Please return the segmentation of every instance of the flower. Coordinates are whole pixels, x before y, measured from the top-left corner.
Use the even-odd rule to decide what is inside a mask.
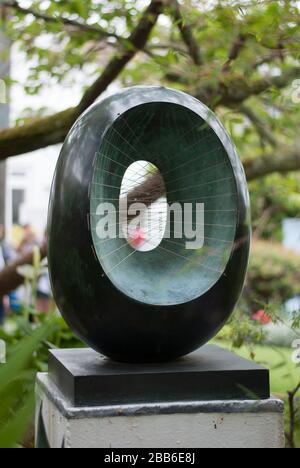
[[[253,320],[258,322],[263,325],[267,325],[271,323],[272,323],[272,321],[270,317],[265,311],[266,310],[260,310],[253,314],[252,318]]]
[[[146,234],[142,228],[138,227],[136,227],[133,231],[129,233],[129,235],[128,239],[130,243],[131,244],[135,247],[137,248],[142,246],[145,242],[147,239],[147,238]]]

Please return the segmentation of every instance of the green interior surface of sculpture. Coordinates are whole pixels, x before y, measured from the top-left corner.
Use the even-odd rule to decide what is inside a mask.
[[[188,108],[175,104],[154,102],[135,107],[120,116],[104,135],[96,159],[90,195],[90,218],[94,248],[105,273],[116,287],[126,295],[142,303],[163,306],[181,304],[194,300],[205,293],[216,284],[224,272],[233,250],[238,218],[237,186],[229,158],[219,138],[206,122]],[[138,236],[145,236],[145,242],[154,243],[155,247],[144,251],[132,242],[128,233],[124,237],[124,219],[123,215],[133,202],[143,203],[154,215],[150,223],[138,231]],[[110,227],[109,237],[105,238],[103,227],[104,213],[108,222],[106,228]],[[171,208],[177,203],[177,211],[171,209],[167,221],[165,217],[166,201]],[[129,226],[135,220],[134,215],[126,215]],[[163,229],[164,235],[159,238]]]

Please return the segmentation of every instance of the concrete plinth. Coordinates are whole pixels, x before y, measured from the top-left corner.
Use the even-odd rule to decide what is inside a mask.
[[[201,351],[175,363],[147,366],[121,365],[101,358],[89,350],[57,351],[50,357],[50,374],[38,374],[37,386],[36,444],[38,448],[122,448],[126,449],[147,448],[181,449],[186,448],[284,448],[283,402],[268,396],[268,371],[214,347],[207,347]],[[266,396],[257,397],[242,385],[249,380],[248,371],[255,380],[255,373],[260,383],[256,388],[258,392]],[[224,399],[213,397],[221,392],[222,379],[224,383]],[[223,355],[223,370],[216,364]],[[140,391],[148,383],[151,392]],[[157,382],[157,390],[151,385],[151,381]],[[172,393],[170,384],[178,386]],[[202,381],[211,377],[211,384]],[[207,392],[211,385],[211,399]],[[125,392],[119,389],[121,382]],[[72,361],[72,352],[77,358]],[[179,399],[178,395],[189,397]],[[163,374],[158,378],[164,367]],[[246,399],[245,392],[249,394]]]

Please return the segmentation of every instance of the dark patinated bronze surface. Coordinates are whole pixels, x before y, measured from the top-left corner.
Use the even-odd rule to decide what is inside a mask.
[[[61,312],[76,334],[92,348],[118,361],[145,362],[167,361],[189,353],[206,343],[220,330],[231,314],[242,291],[248,262],[250,239],[250,217],[249,198],[244,172],[235,149],[222,125],[208,108],[192,97],[177,91],[156,87],[138,87],[124,90],[93,105],[75,124],[65,142],[58,163],[52,189],[49,213],[49,266],[55,299]],[[205,249],[186,251],[184,241],[163,240],[159,247],[149,252],[135,252],[126,240],[117,238],[105,243],[98,242],[95,234],[97,202],[111,200],[117,208],[122,179],[131,162],[143,160],[157,166],[164,181],[168,203],[183,202],[188,199],[205,204]]]

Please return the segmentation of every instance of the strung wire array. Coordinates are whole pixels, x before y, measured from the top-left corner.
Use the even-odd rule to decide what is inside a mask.
[[[216,281],[225,271],[226,265],[233,249],[238,214],[236,185],[230,162],[220,141],[210,127],[191,111],[185,110],[184,117],[178,116],[180,112],[177,105],[160,106],[155,103],[136,108],[120,117],[105,135],[96,157],[90,198],[91,204],[91,228],[96,253],[109,277],[118,267],[127,268],[134,266],[139,272],[146,260],[143,256],[148,255],[153,267],[155,260],[159,265],[163,258],[165,262],[164,269],[172,282],[170,271],[200,271],[207,284]],[[134,202],[141,203],[152,200],[147,209],[155,219],[146,225],[144,233],[148,244],[154,246],[152,252],[142,252],[132,246],[128,240],[119,237],[102,239],[97,238],[97,224],[98,220],[97,207],[99,203],[110,202],[114,207],[114,213],[119,216],[126,215],[128,208],[118,204],[126,195],[130,198],[132,193],[136,194]],[[199,250],[186,250],[186,238],[178,239],[177,234],[180,221],[172,220],[171,239],[164,238],[157,246],[154,240],[155,236],[163,234],[165,229],[165,223],[161,216],[166,206],[166,202],[182,204],[192,203],[192,207],[184,212],[194,214],[196,203],[205,203],[204,246]],[[144,185],[157,174],[161,174],[166,189],[153,198],[153,193],[145,192]],[[112,221],[119,232],[123,222],[118,219]],[[193,216],[192,226],[195,230],[198,225]]]

